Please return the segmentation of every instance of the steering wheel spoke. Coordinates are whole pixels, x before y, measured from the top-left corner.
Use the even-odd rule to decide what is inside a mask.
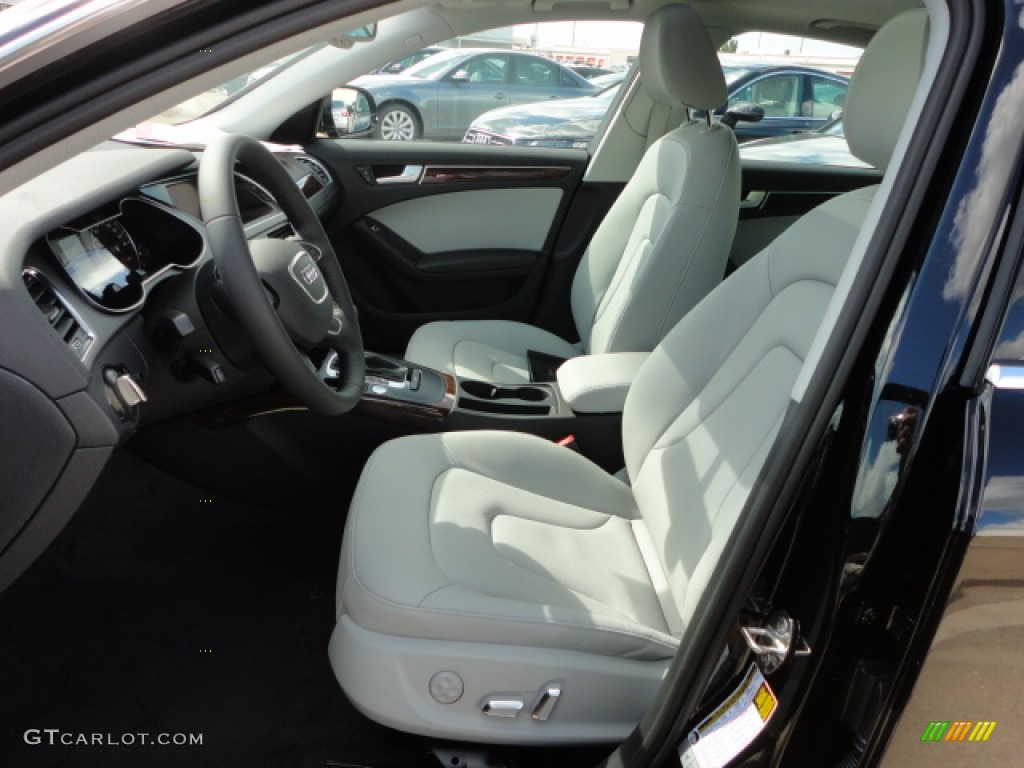
[[[260,143],[246,136],[225,135],[212,142],[205,151],[199,175],[201,206],[214,260],[240,324],[258,348],[268,368],[277,375],[283,386],[310,408],[328,414],[344,413],[354,407],[361,397],[365,373],[365,362],[356,310],[337,259],[319,219],[280,162]],[[299,238],[292,239],[260,238],[249,242],[245,236],[234,188],[235,162],[244,164],[246,172],[275,197]],[[309,355],[311,351],[326,346],[337,353],[338,375],[333,385],[327,382]],[[269,302],[265,299],[267,289],[277,301]]]

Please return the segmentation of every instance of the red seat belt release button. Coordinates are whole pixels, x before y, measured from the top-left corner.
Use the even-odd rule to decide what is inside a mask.
[[[579,445],[574,435],[570,434],[556,441],[557,445],[568,448],[578,453],[581,453]]]

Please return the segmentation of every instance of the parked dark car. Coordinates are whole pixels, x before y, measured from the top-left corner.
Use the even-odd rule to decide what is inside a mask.
[[[822,166],[836,166],[858,168],[872,167],[851,153],[844,135],[842,117],[838,116],[823,126],[815,130],[760,139],[747,142],[740,149],[741,158],[748,160],[801,163]]]
[[[770,65],[733,66],[725,65],[723,69],[730,91],[728,103],[714,113],[720,119],[728,105],[743,102],[756,103],[765,110],[765,117],[758,123],[740,122],[734,130],[740,142],[762,137],[809,131],[822,125],[841,108],[848,85],[848,79],[826,71],[802,67],[781,67]],[[586,147],[614,98],[615,92],[606,90],[591,98],[555,105],[540,103],[503,107],[484,113],[472,123],[463,139],[464,143],[565,147]]]
[[[766,113],[759,122],[744,122],[737,125],[735,131],[739,142],[766,137],[813,130],[822,126],[842,111],[849,83],[848,78],[825,70],[799,66],[753,65],[745,66],[726,65],[722,68],[731,87],[727,104],[715,110],[714,115],[720,119],[730,105],[743,102],[758,104]]]
[[[395,76],[370,75],[358,78],[350,84],[365,89],[377,102],[379,122],[376,136],[380,139],[406,141],[422,138],[459,140],[477,116],[497,105],[516,104],[583,96],[598,89],[592,83],[559,63],[537,55],[503,50],[477,49],[453,49],[438,53]]]
[[[482,144],[586,148],[618,93],[625,72],[595,77],[594,83],[610,79],[614,81],[595,94],[554,103],[544,102],[518,106],[501,107],[483,114],[472,123],[463,138],[463,143]]]

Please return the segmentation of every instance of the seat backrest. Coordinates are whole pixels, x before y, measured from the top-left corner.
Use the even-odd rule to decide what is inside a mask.
[[[585,352],[649,351],[723,276],[737,221],[740,183],[738,153],[731,129],[691,119],[650,146],[630,180],[595,233],[577,271],[572,288],[572,311]],[[715,49],[699,16],[687,5],[671,5],[660,8],[646,22],[640,49],[640,73],[645,89],[659,105],[709,110],[725,102],[726,86]]]
[[[623,417],[623,442],[627,468],[638,507],[670,586],[669,609],[677,611],[669,626],[686,626],[773,443],[790,402],[792,391],[878,187],[870,187],[834,198],[799,219],[771,245],[728,278],[674,327],[639,371],[628,394]],[[846,128],[852,150],[868,148],[860,158],[884,169],[897,140],[922,71],[927,17],[923,11],[911,11],[894,18],[873,37],[848,91]]]

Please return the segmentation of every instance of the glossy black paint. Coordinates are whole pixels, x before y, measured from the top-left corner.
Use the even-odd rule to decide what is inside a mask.
[[[942,154],[947,158],[925,194],[924,210],[935,210],[937,216],[921,218],[910,233],[902,264],[891,282],[888,311],[883,313],[846,394],[801,523],[794,535],[789,563],[773,597],[801,617],[818,658],[778,681],[777,690],[795,720],[785,724],[793,729],[776,747],[774,758],[785,764],[837,765],[854,757],[867,766],[879,759],[913,685],[972,534],[981,494],[978,485],[986,457],[990,466],[982,526],[1018,523],[1024,456],[1019,446],[1008,450],[1007,424],[1020,424],[1024,397],[997,392],[991,416],[986,393],[962,387],[958,378],[973,347],[993,343],[979,335],[979,316],[994,291],[989,283],[1001,259],[1017,259],[1017,249],[1004,241],[1015,213],[1020,180],[1021,135],[1004,127],[1018,122],[1024,102],[1024,40],[1014,5],[1007,6],[1002,43],[983,48],[995,54],[989,82],[972,90],[983,99],[959,108],[978,119],[963,120]],[[872,704],[856,716],[858,665],[872,664],[882,682]],[[1000,343],[1002,355],[1014,353],[1013,341],[1023,337],[1024,313],[1018,290]],[[814,674],[810,695],[799,704],[787,700]],[[1000,439],[988,444],[988,419],[998,419]],[[818,518],[845,511],[830,523]],[[984,54],[978,76],[985,74]]]
[[[1001,292],[991,284],[1004,260],[1016,265],[1020,245],[1013,239],[1022,157],[1020,132],[1006,127],[1018,123],[1024,102],[1024,40],[1016,7],[1008,3],[1000,32],[1001,9],[974,4],[967,19],[978,21],[987,13],[987,29],[1001,35],[1001,41],[979,36],[979,59],[948,141],[941,147],[934,177],[919,197],[922,212],[910,229],[880,313],[819,449],[820,458],[807,475],[794,520],[781,538],[747,607],[751,613],[784,608],[799,621],[814,654],[796,661],[770,680],[781,705],[767,737],[748,754],[746,765],[871,765],[877,762],[908,698],[975,528],[1021,524],[1024,450],[1008,446],[1024,412],[1022,393],[992,392],[961,386],[960,377],[973,351],[994,346],[980,319],[992,303],[1002,310]],[[999,356],[1017,358],[1024,333],[1024,304],[1016,291],[997,348]],[[999,424],[990,443],[988,424],[996,419]],[[985,476],[984,512],[978,519]]]

